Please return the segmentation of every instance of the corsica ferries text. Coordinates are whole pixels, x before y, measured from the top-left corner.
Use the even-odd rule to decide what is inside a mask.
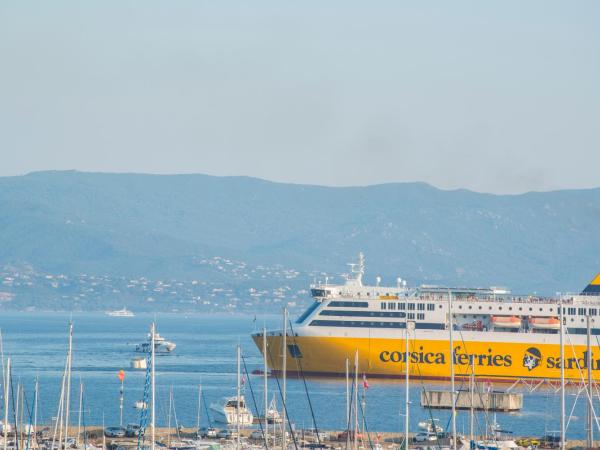
[[[508,367],[512,365],[512,355],[494,354],[492,349],[488,349],[487,353],[475,354],[468,354],[461,351],[461,346],[455,347],[453,357],[454,365],[469,366],[474,365],[479,366],[502,367]],[[419,347],[419,351],[413,351],[409,352],[410,362],[416,364],[433,364],[442,365],[446,364],[446,354],[441,352],[428,352],[424,351],[424,347]],[[385,363],[391,362],[394,363],[405,363],[405,352],[401,351],[382,351],[379,356],[380,360]]]

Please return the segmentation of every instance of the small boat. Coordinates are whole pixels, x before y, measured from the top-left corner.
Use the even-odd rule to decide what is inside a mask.
[[[475,441],[474,445],[475,449],[480,450],[502,450],[515,449],[520,448],[518,444],[513,440],[511,439],[490,439],[492,440]]]
[[[176,348],[176,344],[172,342],[166,340],[155,331],[154,338],[154,349],[155,353],[162,354],[167,354],[172,352]],[[149,332],[147,336],[147,341],[136,345],[135,351],[142,353],[147,353],[151,351],[151,347],[152,337]]]
[[[499,328],[504,328],[519,329],[521,326],[521,319],[516,316],[491,316],[491,321],[494,327]]]
[[[125,306],[123,309],[111,311],[107,311],[106,314],[112,317],[134,317],[134,313],[126,308]]]
[[[139,400],[134,403],[134,408],[138,410],[145,410],[148,408],[148,404],[142,400]]]
[[[555,317],[531,317],[529,320],[529,327],[532,329],[555,330],[560,330],[560,320]]]
[[[239,420],[239,426],[249,426],[253,424],[253,414],[247,406],[243,394],[239,398],[239,408],[238,405],[238,400],[237,396],[229,397],[224,398],[221,402],[211,404],[210,408],[214,415],[215,421],[229,425],[237,425]]]
[[[512,436],[512,431],[504,430],[498,423],[496,419],[496,414],[494,413],[493,421],[489,425],[489,439],[474,442],[474,448],[478,450],[507,450],[520,448]]]
[[[439,419],[429,419],[431,420],[422,421],[418,423],[419,428],[424,431],[431,433],[442,433],[444,428],[439,425]]]
[[[470,323],[466,323],[462,325],[462,329],[464,330],[471,331],[483,331],[484,327],[483,323],[481,320],[477,320]]]
[[[147,367],[147,358],[143,357],[137,357],[132,360],[130,365],[132,369],[146,369]]]
[[[265,418],[268,424],[278,424],[282,423],[282,418],[277,408],[275,397],[274,396],[267,410],[265,415],[266,417]]]

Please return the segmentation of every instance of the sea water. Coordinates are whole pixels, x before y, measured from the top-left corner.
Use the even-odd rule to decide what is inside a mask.
[[[260,317],[241,315],[175,314],[137,315],[131,318],[111,317],[101,313],[10,313],[0,314],[0,325],[4,341],[4,356],[12,358],[12,385],[22,384],[26,394],[25,411],[32,411],[34,380],[39,379],[39,404],[38,423],[51,425],[56,416],[68,345],[68,324],[71,319],[74,325],[71,400],[71,422],[76,425],[79,417],[79,388],[83,386],[83,424],[114,426],[119,425],[120,381],[117,375],[121,369],[125,370],[123,424],[140,422],[140,411],[134,408],[134,403],[144,398],[145,371],[129,369],[131,360],[142,355],[134,351],[136,344],[145,341],[152,321],[156,320],[158,332],[168,340],[176,343],[177,347],[172,354],[157,357],[156,368],[157,401],[156,406],[157,426],[166,426],[168,414],[169,390],[173,392],[173,412],[170,423],[186,427],[196,427],[198,412],[198,391],[200,384],[207,405],[236,394],[236,345],[240,344],[249,373],[263,367],[260,353],[250,338],[251,333],[260,329],[280,326],[281,318],[274,316]],[[297,428],[314,428],[313,419],[320,430],[342,430],[346,428],[346,384],[344,379],[306,379],[287,379],[288,414]],[[547,388],[525,393],[523,411],[514,414],[497,413],[497,423],[520,436],[538,436],[558,433],[560,405],[559,391]],[[403,380],[389,381],[370,379],[365,395],[365,424],[370,431],[403,432],[405,402]],[[418,422],[435,417],[445,429],[449,429],[450,411],[429,410],[420,407],[420,392],[427,388],[449,388],[413,380],[410,391],[410,424],[415,432]],[[567,393],[568,438],[585,438],[586,395],[572,390]],[[252,386],[258,409],[263,409],[263,380],[260,375],[245,376],[244,393],[248,405],[256,412],[250,389]],[[476,433],[482,433],[487,424],[494,421],[493,414],[477,413],[476,418]],[[469,411],[459,411],[457,418],[458,431],[469,435]],[[280,410],[281,399],[275,379],[269,378],[269,400],[275,396]],[[202,427],[208,425],[209,418],[203,405],[200,410]],[[360,375],[360,398],[364,394]],[[469,388],[457,382],[457,388]]]

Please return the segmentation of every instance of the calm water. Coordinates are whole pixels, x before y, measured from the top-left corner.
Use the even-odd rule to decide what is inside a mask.
[[[156,316],[159,333],[178,344],[174,354],[157,358],[157,418],[159,426],[166,423],[169,388],[173,389],[178,424],[196,426],[198,383],[202,385],[208,404],[228,395],[235,395],[235,345],[240,343],[250,371],[262,367],[262,358],[248,335],[254,330],[254,317],[210,315],[176,315],[162,314]],[[142,399],[145,372],[129,370],[130,359],[137,355],[133,350],[135,343],[143,341],[154,316],[140,315],[133,318],[116,318],[97,313],[72,315],[75,329],[74,342],[72,409],[76,424],[79,381],[84,384],[86,423],[100,425],[104,414],[106,425],[119,425],[119,381],[116,375],[121,368],[126,370],[124,423],[139,422],[139,412],[133,408],[134,401]],[[5,353],[13,359],[13,381],[24,384],[30,404],[33,398],[33,383],[36,375],[40,382],[40,420],[49,423],[56,412],[67,347],[68,313],[4,313],[0,318]],[[520,435],[538,435],[559,430],[559,394],[546,390],[525,395],[525,409],[519,414],[498,414],[498,423]],[[402,383],[371,380],[367,395],[367,425],[371,430],[398,431],[403,430],[404,390]],[[345,429],[345,382],[333,380],[307,380],[308,387],[319,429]],[[302,380],[288,380],[288,402],[291,418],[298,427],[311,427],[310,413]],[[566,411],[575,410],[568,429],[569,438],[583,438],[585,434],[585,398],[569,392]],[[415,381],[411,391],[411,423],[416,427],[417,422],[427,418],[429,413],[419,407],[419,394],[424,385]],[[262,404],[262,377],[251,376],[250,380],[257,396],[257,403]],[[459,412],[457,423],[460,431],[468,432],[468,413]],[[442,411],[432,411],[446,429],[450,414]],[[273,316],[264,319],[268,327],[279,324],[280,318]],[[269,389],[275,394],[277,387],[275,380],[269,380]],[[481,428],[486,423],[483,415],[478,415],[477,422]],[[248,404],[253,405],[248,388],[246,394]],[[202,411],[202,423],[207,424],[206,414]]]

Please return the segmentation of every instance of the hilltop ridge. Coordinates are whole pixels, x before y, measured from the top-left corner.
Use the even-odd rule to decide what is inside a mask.
[[[218,177],[206,175],[159,175],[92,173],[69,171],[52,171],[0,178],[0,203],[2,230],[0,237],[0,266],[31,267],[43,273],[90,274],[188,280],[219,275],[207,271],[197,262],[217,256],[255,265],[276,265],[299,272],[303,284],[311,273],[340,274],[360,250],[367,256],[367,280],[379,275],[390,285],[399,275],[413,284],[424,283],[454,285],[506,285],[514,291],[546,293],[581,290],[600,268],[600,189],[535,192],[517,195],[482,194],[464,190],[444,191],[423,183],[397,183],[360,187],[331,187],[278,183],[247,177]]]

